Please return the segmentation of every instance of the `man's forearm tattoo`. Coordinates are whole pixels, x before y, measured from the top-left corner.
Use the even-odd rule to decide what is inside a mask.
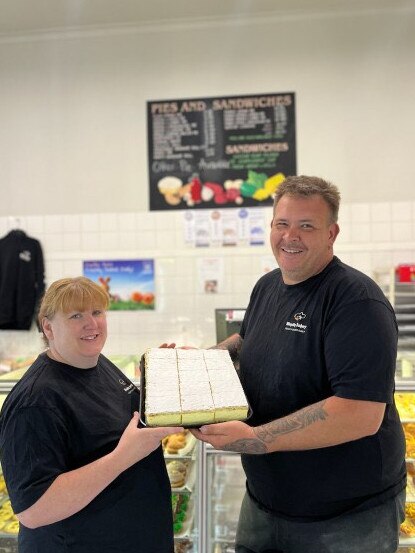
[[[253,430],[257,438],[248,438],[236,440],[227,444],[220,448],[225,451],[232,451],[247,454],[265,454],[269,452],[267,444],[272,442],[278,436],[306,428],[316,422],[321,421],[326,419],[328,415],[324,408],[325,400],[305,408],[293,414],[258,427],[254,427]]]
[[[236,451],[241,453],[254,454],[262,454],[267,453],[267,449],[266,445],[257,439],[240,439],[230,443],[226,444],[222,449],[225,451]]]
[[[311,425],[316,422],[326,420],[327,416],[327,412],[324,409],[325,400],[302,409],[299,411],[281,419],[276,420],[253,429],[255,434],[261,442],[265,444],[273,441],[277,436],[289,433],[294,431],[303,429]]]

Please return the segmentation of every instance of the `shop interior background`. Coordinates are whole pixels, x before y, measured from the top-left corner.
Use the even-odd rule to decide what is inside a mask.
[[[159,99],[269,93],[293,91],[296,95],[297,173],[324,176],[338,185],[344,198],[340,213],[341,232],[335,250],[341,259],[374,277],[388,279],[394,265],[415,261],[415,196],[413,158],[415,131],[415,2],[411,0],[312,1],[220,1],[184,0],[142,2],[112,1],[59,2],[43,0],[29,19],[31,4],[22,0],[2,1],[0,24],[0,237],[18,225],[40,241],[44,250],[47,284],[60,277],[82,274],[82,260],[155,258],[157,307],[154,312],[109,312],[109,336],[105,353],[135,354],[166,341],[209,348],[215,341],[214,311],[216,307],[245,308],[253,285],[263,271],[263,258],[271,254],[269,246],[197,249],[185,245],[182,212],[148,212],[146,101]],[[36,329],[29,331],[0,331],[0,356],[35,354],[42,346]],[[199,288],[197,263],[205,257],[222,257],[224,266],[224,282],[218,294],[207,294]],[[271,208],[264,208],[265,217],[271,221]]]

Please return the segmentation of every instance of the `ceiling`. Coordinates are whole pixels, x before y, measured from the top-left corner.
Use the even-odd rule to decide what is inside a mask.
[[[0,0],[0,37],[10,37],[30,34],[73,30],[84,31],[109,27],[158,25],[220,19],[233,20],[295,14],[309,14],[333,12],[353,12],[379,10],[415,10],[415,0],[35,0]]]

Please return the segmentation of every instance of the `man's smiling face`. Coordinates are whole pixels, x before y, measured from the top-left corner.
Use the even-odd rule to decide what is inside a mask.
[[[333,244],[339,232],[338,224],[332,222],[329,206],[318,193],[310,196],[294,196],[285,194],[278,202],[274,209],[273,219],[271,226],[270,240],[273,253],[282,272],[283,279],[286,284],[295,284],[301,282],[322,271],[331,260],[333,256]]]

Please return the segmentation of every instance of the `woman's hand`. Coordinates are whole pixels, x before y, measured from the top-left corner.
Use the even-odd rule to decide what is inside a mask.
[[[183,431],[183,427],[170,427],[144,428],[138,427],[139,417],[139,413],[135,411],[132,419],[124,431],[113,453],[123,470],[125,470],[148,455],[160,446],[162,439],[169,435]]]

